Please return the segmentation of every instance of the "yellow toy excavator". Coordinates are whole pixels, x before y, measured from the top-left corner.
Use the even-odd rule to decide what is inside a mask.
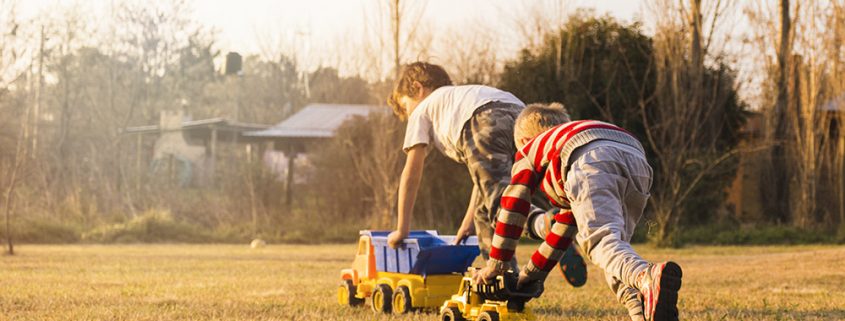
[[[536,295],[515,292],[517,278],[513,271],[509,271],[503,276],[497,276],[496,282],[492,284],[475,284],[472,278],[472,267],[467,276],[463,277],[457,294],[452,295],[451,299],[444,301],[440,311],[440,321],[532,321],[536,319],[529,309],[525,307],[525,303]]]

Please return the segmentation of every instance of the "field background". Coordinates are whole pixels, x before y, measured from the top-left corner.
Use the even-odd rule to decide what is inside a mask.
[[[18,255],[0,257],[0,320],[344,320],[436,320],[436,315],[426,313],[404,316],[376,316],[368,309],[355,309],[339,306],[335,297],[339,271],[350,264],[355,249],[354,245],[278,245],[255,249],[233,245],[25,245],[18,247]],[[845,320],[845,246],[743,247],[692,247],[676,250],[664,250],[641,245],[636,248],[649,260],[674,259],[682,265],[685,274],[680,304],[682,320]],[[570,288],[556,273],[548,280],[546,293],[541,299],[528,303],[540,320],[625,320],[625,312],[615,300],[596,268],[591,266],[588,284],[579,289]],[[519,258],[524,262],[533,246],[520,247]]]

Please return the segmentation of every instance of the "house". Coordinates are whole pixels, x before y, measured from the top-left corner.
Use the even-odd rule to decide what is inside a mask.
[[[285,157],[271,156],[271,158],[277,159],[285,164],[287,169],[283,171],[287,175],[286,201],[289,205],[292,198],[292,186],[297,156],[308,152],[309,146],[334,137],[337,129],[346,121],[356,116],[365,116],[375,112],[389,112],[388,108],[372,105],[312,103],[304,107],[299,111],[277,124],[265,129],[246,132],[242,136],[253,140],[271,142],[273,147],[269,150],[280,151]]]
[[[182,111],[161,111],[159,125],[128,127],[121,130],[121,134],[125,136],[134,136],[135,145],[136,169],[140,174],[145,166],[141,164],[145,157],[143,152],[145,137],[155,137],[153,155],[148,168],[153,173],[166,170],[178,173],[178,181],[181,186],[187,186],[193,184],[204,185],[213,181],[219,146],[222,141],[236,144],[248,141],[241,135],[245,132],[265,129],[270,125],[246,123],[220,118],[214,118],[199,120],[193,120]]]

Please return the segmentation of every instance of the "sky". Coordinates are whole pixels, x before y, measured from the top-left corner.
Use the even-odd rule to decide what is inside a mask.
[[[311,0],[307,1],[287,0],[251,0],[243,1],[205,0],[195,7],[196,18],[206,24],[216,26],[221,32],[221,45],[228,46],[247,52],[257,52],[259,48],[257,36],[276,30],[290,30],[288,37],[293,37],[293,32],[310,33],[313,42],[331,41],[351,30],[358,30],[363,22],[363,16],[376,0]],[[522,5],[518,1],[510,0],[426,0],[424,18],[437,25],[459,25],[487,17],[500,18],[503,12],[512,7]],[[601,13],[607,13],[625,20],[631,20],[639,9],[640,0],[621,0],[575,1],[566,1],[568,6],[592,8]]]
[[[320,67],[335,67],[344,75],[361,75],[369,79],[386,77],[391,65],[388,48],[376,49],[376,54],[381,54],[381,66],[360,65],[360,57],[374,54],[361,50],[361,43],[374,38],[364,29],[377,27],[379,19],[387,19],[387,0],[189,0],[192,5],[192,18],[197,22],[216,31],[215,46],[221,53],[215,62],[221,69],[226,52],[234,51],[245,55],[259,55],[266,59],[275,59],[280,54],[293,58],[301,71],[312,71]],[[448,42],[435,41],[453,39],[472,41],[474,26],[485,25],[484,31],[493,35],[479,39],[492,41],[497,50],[496,61],[500,63],[513,59],[528,40],[517,34],[519,17],[525,16],[530,7],[538,4],[551,8],[563,6],[565,16],[579,9],[593,10],[598,15],[607,14],[625,23],[640,21],[646,34],[650,34],[654,16],[648,13],[647,0],[401,0],[420,9],[420,20],[437,39],[430,44],[434,51],[448,49]],[[722,17],[729,27],[722,30],[725,41],[714,41],[725,45],[727,63],[739,69],[739,76],[746,85],[740,86],[744,96],[751,97],[761,80],[755,69],[755,59],[759,54],[749,54],[749,46],[744,41],[748,28],[740,7],[732,11],[733,18]],[[92,18],[108,16],[113,3],[125,0],[18,0],[18,16],[22,21],[46,13],[51,15],[62,14],[54,8],[75,6]],[[439,64],[448,65],[448,54],[421,56],[412,49],[404,60],[413,59],[412,55]],[[133,0],[165,3],[172,0]],[[455,35],[449,34],[456,31],[471,31]]]
[[[284,51],[293,52],[308,57],[300,57],[306,68],[328,63],[326,53],[331,50],[327,47],[344,39],[360,38],[374,11],[388,0],[193,0],[193,19],[217,31],[217,48],[223,52],[236,51],[245,55],[266,53],[270,49],[284,47]],[[632,21],[640,10],[642,0],[600,0],[596,1],[575,0],[412,0],[416,3],[423,2],[421,18],[438,29],[457,28],[471,25],[477,21],[503,20],[512,19],[515,11],[526,8],[528,3],[564,4],[567,12],[572,12],[576,8],[590,8],[601,14],[607,13],[624,21]],[[24,0],[19,2],[19,16],[24,18],[34,16],[41,12],[49,11],[58,5],[80,4],[92,17],[106,15],[113,0]],[[495,31],[506,34],[513,21],[508,21]],[[516,53],[520,44],[512,42],[508,51]]]

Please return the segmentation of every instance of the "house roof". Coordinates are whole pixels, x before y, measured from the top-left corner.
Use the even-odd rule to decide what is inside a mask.
[[[345,121],[354,116],[366,116],[373,112],[386,111],[386,108],[373,105],[339,104],[330,104],[314,103],[306,106],[301,110],[283,121],[267,129],[263,130],[253,131],[244,133],[244,136],[253,137],[298,138],[326,138],[333,137],[336,131],[341,125]]]
[[[270,125],[247,123],[234,121],[223,118],[209,118],[211,119],[193,120],[187,120],[182,122],[182,128],[179,130],[186,130],[210,127],[214,127],[218,129],[229,131],[253,131],[267,128]],[[148,125],[144,126],[128,127],[122,130],[122,133],[155,133],[161,131],[160,126],[158,125]]]

